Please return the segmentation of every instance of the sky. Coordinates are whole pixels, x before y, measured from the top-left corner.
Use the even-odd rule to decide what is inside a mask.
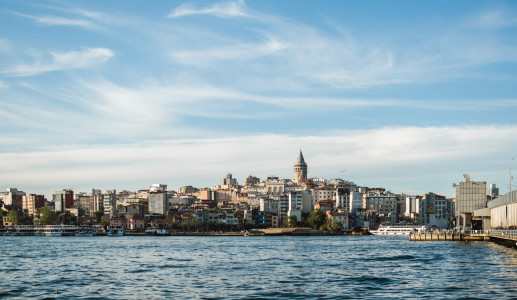
[[[50,197],[53,191],[70,188],[79,193],[96,189],[139,190],[160,182],[172,189],[187,185],[206,187],[217,185],[229,171],[241,183],[247,176],[293,178],[293,166],[302,148],[310,177],[343,178],[362,186],[383,187],[396,193],[423,194],[430,192],[455,197],[453,184],[463,180],[466,172],[475,180],[498,184],[501,194],[509,191],[511,167],[517,167],[513,159],[517,154],[517,1],[297,1],[293,0],[181,1],[0,1],[0,189],[13,188]]]

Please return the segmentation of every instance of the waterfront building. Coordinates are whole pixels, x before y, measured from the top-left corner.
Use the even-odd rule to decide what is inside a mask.
[[[411,218],[414,222],[419,224],[423,224],[423,220],[425,215],[425,209],[424,200],[422,196],[406,196],[405,198],[406,204],[404,216]]]
[[[334,193],[336,189],[332,186],[322,186],[320,187],[316,187],[311,189],[311,193],[312,197],[313,205],[321,201],[326,201],[330,200],[334,201]]]
[[[468,174],[464,174],[466,181],[453,184],[456,190],[456,202],[455,206],[456,228],[465,230],[472,228],[472,218],[474,210],[485,208],[487,204],[487,197],[486,182],[477,182],[471,179],[471,178]]]
[[[288,211],[295,210],[299,210],[304,213],[308,213],[312,211],[313,207],[312,202],[312,193],[309,191],[292,191],[288,193]]]
[[[55,209],[56,212],[65,212],[67,207],[68,208],[69,208],[73,206],[74,196],[74,192],[70,189],[64,189],[60,191],[57,191],[52,195]]]
[[[314,207],[314,208],[323,212],[332,211],[334,207],[333,200],[324,200],[317,202]]]
[[[359,210],[360,210],[364,209],[363,204],[363,193],[362,193],[358,191],[352,191],[350,192],[349,201],[349,212],[354,215],[357,216],[359,215]]]
[[[445,196],[438,195],[434,193],[427,193],[424,197],[425,205],[424,224],[430,227],[447,228],[448,226],[449,215],[448,212],[448,201]]]
[[[78,207],[78,216],[90,216],[90,195],[86,193],[82,192],[82,193],[75,194],[75,198],[76,198],[73,205]]]
[[[349,188],[343,188],[341,187],[334,190],[334,200],[335,206],[336,208],[345,210],[349,212],[350,210],[350,194],[351,192]]]
[[[22,197],[23,201],[23,209],[26,210],[28,215],[30,216],[34,215],[36,209],[44,206],[45,202],[45,198],[44,195],[28,194],[30,195],[24,196]]]
[[[101,191],[101,190],[96,189],[92,189],[92,192],[90,196],[89,209],[89,216],[91,217],[95,217],[95,212],[98,211],[104,212],[103,201],[103,197]]]
[[[13,207],[21,211],[23,208],[23,197],[26,196],[26,193],[22,191],[18,191],[17,188],[7,188],[6,192],[4,192],[0,193],[0,197],[4,205]]]
[[[144,219],[138,217],[132,216],[126,216],[124,217],[112,218],[109,220],[110,224],[110,227],[123,227],[125,231],[126,230],[131,231],[143,231],[145,228]]]
[[[107,217],[112,218],[115,216],[116,210],[117,197],[116,190],[112,189],[113,190],[106,190],[106,193],[103,194],[103,199],[104,215],[109,216]]]
[[[276,199],[265,198],[261,198],[260,201],[260,211],[263,212],[267,212],[279,214],[279,203],[280,201]]]
[[[397,215],[398,208],[397,210],[397,205],[399,201],[397,196],[389,192],[385,192],[373,191],[375,192],[370,192],[366,195],[365,200],[365,208],[369,211],[376,211],[378,215],[387,216],[393,213]]]
[[[300,150],[299,155],[296,163],[294,166],[294,180],[298,185],[307,181],[307,174],[308,168],[303,156],[301,149]]]
[[[151,214],[158,214],[162,215],[166,213],[168,211],[169,207],[168,208],[169,201],[167,192],[151,192],[148,197],[148,212]]]
[[[495,199],[487,203],[487,206],[490,210],[490,224],[492,228],[506,228],[506,229],[510,227],[517,228],[517,190],[514,190],[506,194],[502,195]]]
[[[349,224],[348,217],[348,213],[346,212],[340,212],[342,211],[335,212],[327,211],[326,214],[326,220],[327,226],[329,229],[331,225],[334,220],[336,220],[340,223],[342,224],[343,230],[347,230],[349,229],[348,222]]]

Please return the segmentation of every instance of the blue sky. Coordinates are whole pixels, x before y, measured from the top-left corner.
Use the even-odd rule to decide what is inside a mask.
[[[508,191],[510,164],[517,151],[517,94],[517,4],[512,1],[147,1],[1,1],[0,14],[0,184],[46,195],[63,188],[73,188],[76,192],[110,188],[135,190],[162,182],[174,188],[189,184],[202,187],[215,185],[229,171],[241,182],[247,175],[291,177],[299,147],[303,149],[311,177],[343,177],[364,186],[382,186],[398,193],[420,194],[432,191],[454,197],[453,183],[461,180],[464,172],[476,179],[500,185],[502,193]]]

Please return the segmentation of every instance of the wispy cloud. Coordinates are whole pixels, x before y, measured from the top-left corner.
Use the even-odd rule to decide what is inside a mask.
[[[98,28],[98,25],[90,21],[91,20],[79,19],[66,18],[55,16],[37,16],[25,14],[14,12],[14,14],[23,17],[28,18],[33,20],[39,24],[49,26],[73,26],[82,27],[90,29]]]
[[[105,62],[115,55],[110,49],[102,48],[88,48],[81,51],[61,52],[50,52],[46,60],[33,62],[32,64],[22,64],[11,66],[1,70],[1,73],[11,76],[31,76],[47,72],[68,70],[92,67]]]
[[[0,89],[6,89],[10,87],[8,84],[2,81],[0,81]]]
[[[219,48],[197,51],[177,51],[172,53],[171,56],[176,63],[195,65],[206,65],[215,62],[219,63],[226,60],[237,61],[244,61],[256,59],[266,55],[272,54],[276,52],[281,51],[290,47],[290,45],[279,41],[273,38],[269,38],[265,42],[256,44],[241,44]]]
[[[492,29],[496,29],[515,26],[517,25],[517,16],[513,14],[512,10],[502,9],[495,10],[486,11],[480,14],[468,18],[465,24],[466,27],[477,28]]]
[[[237,1],[233,1],[217,3],[211,6],[202,8],[197,8],[190,4],[185,4],[178,7],[171,12],[168,16],[170,18],[175,18],[193,15],[211,15],[223,18],[230,17],[242,17],[247,16],[245,4],[243,0],[239,0]]]

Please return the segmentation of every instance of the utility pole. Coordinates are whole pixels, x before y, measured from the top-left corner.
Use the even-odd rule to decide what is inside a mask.
[[[512,165],[514,158],[512,157],[510,168],[510,186],[509,184],[510,194],[512,191],[512,178],[513,180],[512,175]]]

